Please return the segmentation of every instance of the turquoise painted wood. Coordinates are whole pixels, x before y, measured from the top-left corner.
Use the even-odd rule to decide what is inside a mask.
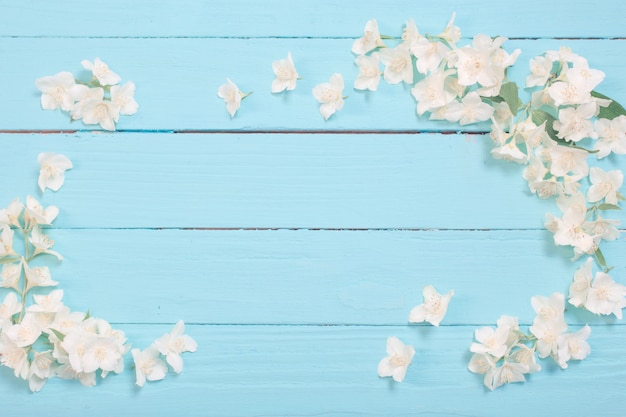
[[[43,0],[0,2],[0,207],[29,194],[62,210],[50,233],[65,260],[50,267],[70,307],[109,320],[126,333],[133,347],[144,348],[182,318],[199,345],[198,353],[186,354],[183,373],[137,389],[132,372],[109,376],[92,390],[72,381],[53,380],[35,395],[6,368],[0,368],[2,415],[149,416],[427,416],[579,415],[623,416],[626,372],[624,321],[568,309],[565,318],[573,331],[588,323],[592,326],[590,357],[564,371],[549,362],[524,385],[510,385],[491,393],[466,368],[474,329],[494,323],[501,314],[516,315],[525,326],[533,320],[530,296],[565,292],[580,262],[569,262],[570,250],[553,246],[551,234],[542,229],[546,212],[558,213],[554,203],[531,196],[518,165],[492,160],[486,124],[466,128],[416,117],[414,101],[406,88],[381,84],[379,92],[366,94],[351,89],[357,71],[349,48],[369,18],[377,18],[383,33],[395,36],[411,16],[423,32],[439,33],[454,10],[466,41],[478,32],[511,37],[506,50],[524,50],[509,77],[522,84],[530,57],[565,44],[607,74],[599,90],[626,104],[625,2],[568,1],[562,13],[540,1],[414,1],[344,3],[327,0],[297,4],[285,1],[113,1],[97,4],[70,0],[62,7]],[[97,132],[59,112],[41,111],[34,79],[66,70],[79,74],[81,59],[102,57],[123,79],[135,81],[140,111],[132,117],[122,117],[116,133]],[[421,301],[421,288],[428,284],[456,292],[442,326],[407,325],[408,311]],[[415,346],[417,354],[402,385],[377,377],[376,366],[385,353],[385,338],[394,335]],[[65,153],[75,164],[60,192],[41,194],[36,187],[37,153],[44,151]],[[345,108],[326,123],[320,116],[310,90],[336,71],[345,74],[347,99]],[[302,78],[296,90],[284,95],[271,95],[271,61],[284,57],[291,50]],[[246,91],[254,90],[232,121],[215,93],[228,76]],[[622,238],[603,247],[615,280],[626,284],[626,240]],[[606,169],[626,169],[626,157],[592,162]],[[613,217],[626,221],[624,212]]]

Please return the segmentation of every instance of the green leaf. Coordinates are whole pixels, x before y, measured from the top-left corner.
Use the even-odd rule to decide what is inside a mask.
[[[49,330],[61,341],[63,341],[65,336],[65,335],[54,329],[50,328]]]
[[[515,82],[509,82],[502,85],[499,95],[502,97],[507,104],[512,114],[516,115],[519,108],[519,104],[518,87]]]
[[[598,206],[598,209],[603,210],[621,210],[621,207],[620,207],[616,205],[607,203],[603,203]]]
[[[90,310],[87,310],[87,312],[83,320],[84,321],[90,318],[91,317]]]
[[[607,268],[607,266],[606,261],[602,252],[599,248],[594,253],[598,262],[602,267]]]
[[[626,115],[626,109],[620,104],[616,101],[602,94],[592,90],[591,95],[594,97],[602,99],[611,100],[610,106],[604,107],[600,107],[598,118],[603,118],[611,120],[621,115]]]

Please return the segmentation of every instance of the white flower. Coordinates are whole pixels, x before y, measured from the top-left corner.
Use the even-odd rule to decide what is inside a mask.
[[[574,174],[587,175],[589,169],[586,161],[588,154],[588,152],[582,149],[571,148],[566,146],[554,146],[549,149],[549,153],[551,161],[550,172],[557,177],[562,177],[570,173]]]
[[[481,100],[480,96],[475,92],[471,92],[463,98],[461,102],[455,101],[448,105],[447,111],[445,115],[446,119],[451,122],[458,122],[463,125],[489,120],[493,114],[494,108]]]
[[[562,81],[557,81],[546,89],[549,95],[554,101],[555,108],[564,105],[573,105],[587,103],[591,101],[590,91],[580,87],[573,83]]]
[[[402,42],[407,48],[411,49],[417,42],[421,37],[418,30],[413,18],[410,18],[405,24],[403,32],[401,36]]]
[[[526,80],[526,84],[527,88],[539,86],[544,86],[551,75],[551,71],[553,66],[553,62],[550,58],[543,56],[538,56],[530,60],[529,64],[531,72],[531,75],[527,76]]]
[[[565,307],[564,296],[562,293],[553,293],[549,298],[542,296],[535,296],[531,297],[531,304],[537,315],[534,321],[540,320],[546,323],[554,323],[562,325],[565,325],[564,311]]]
[[[474,353],[472,356],[468,365],[468,368],[471,372],[481,374],[486,374],[497,366],[493,356],[489,354],[481,353]]]
[[[366,23],[363,36],[355,41],[352,46],[352,52],[358,55],[363,55],[379,47],[384,46],[379,31],[377,22],[374,18]]]
[[[65,111],[71,111],[74,104],[74,99],[72,91],[73,87],[76,85],[74,76],[68,72],[61,72],[51,76],[47,76],[40,78],[35,81],[36,87],[42,92],[41,99],[41,107],[46,110],[52,110],[60,108]]]
[[[93,75],[98,81],[102,86],[119,84],[121,78],[119,75],[110,70],[107,64],[102,61],[96,57],[93,63],[87,60],[81,61],[82,66],[86,69],[92,71]]]
[[[63,290],[55,290],[46,295],[33,295],[34,301],[35,299],[35,304],[29,306],[27,310],[29,312],[54,313],[56,314],[60,309],[64,307],[62,300],[64,294]]]
[[[484,383],[492,391],[506,383],[525,382],[524,374],[529,372],[528,366],[521,363],[504,361],[502,365],[499,367],[491,369],[485,376]]]
[[[218,97],[222,98],[226,105],[227,110],[231,118],[235,115],[241,104],[241,100],[246,96],[230,79],[227,79],[227,84],[221,85],[218,89]]]
[[[481,354],[488,354],[494,357],[496,360],[504,356],[508,349],[507,342],[509,338],[509,334],[511,329],[507,326],[498,326],[495,330],[494,328],[485,326],[475,330],[474,336],[478,343],[472,343],[470,347],[470,352]]]
[[[91,99],[85,101],[80,114],[84,123],[87,124],[99,124],[104,129],[110,131],[115,131],[115,125],[119,120],[120,110],[117,105],[107,100],[95,99]],[[75,114],[71,117],[75,118]]]
[[[26,263],[24,266],[25,273],[25,277],[27,281],[27,290],[36,287],[43,287],[54,286],[58,285],[58,282],[53,281],[48,267],[46,266],[38,266],[30,268]]]
[[[585,138],[596,138],[597,136],[594,130],[592,121],[590,119],[596,115],[597,107],[595,103],[589,102],[581,105],[575,108],[571,107],[560,109],[558,115],[558,120],[554,121],[553,125],[558,137],[567,141],[577,142]]]
[[[354,82],[354,88],[358,90],[365,90],[376,91],[378,87],[381,77],[379,66],[380,62],[380,57],[378,53],[374,53],[371,55],[361,55],[356,58],[355,62],[359,69],[359,74]]]
[[[24,209],[24,204],[20,202],[18,198],[13,199],[6,208],[0,209],[0,225],[10,225],[15,226],[19,228],[20,224],[19,219]]]
[[[521,344],[515,345],[513,350],[508,357],[508,361],[519,363],[527,367],[528,369],[527,373],[532,373],[537,372],[541,370],[541,366],[537,362],[534,348],[532,349],[525,345]]]
[[[195,352],[197,348],[197,344],[190,336],[183,334],[184,330],[184,321],[178,321],[171,332],[169,334],[165,334],[154,342],[154,345],[160,353],[166,356],[167,363],[169,364],[176,373],[181,373],[183,366],[183,362],[180,354],[184,352]]]
[[[26,314],[20,323],[12,325],[2,329],[3,333],[14,342],[16,346],[23,348],[31,346],[38,339],[42,332],[42,330],[34,315],[30,314]]]
[[[273,62],[272,65],[273,70],[276,77],[272,83],[272,93],[278,93],[286,90],[290,91],[295,89],[297,80],[299,76],[297,72],[290,52],[288,52],[287,58],[278,60]]]
[[[13,244],[14,232],[9,226],[3,225],[0,229],[1,230],[0,237],[0,258],[13,255],[17,255],[13,248]]]
[[[410,365],[415,354],[415,350],[412,345],[405,345],[399,338],[392,336],[387,339],[386,350],[388,356],[387,356],[380,361],[378,367],[378,373],[379,377],[392,377],[397,382],[402,382],[406,374],[409,365]]]
[[[417,306],[412,309],[409,315],[409,322],[416,323],[426,321],[435,326],[439,326],[447,311],[448,305],[452,296],[454,295],[454,290],[449,291],[447,294],[442,295],[438,293],[432,285],[428,285],[423,288],[422,294],[423,292],[424,303]]]
[[[594,247],[593,237],[586,232],[583,227],[585,219],[585,214],[580,212],[573,207],[569,207],[563,214],[562,218],[557,219],[557,229],[554,235],[554,241],[557,245],[566,246],[572,246],[580,251],[584,253],[589,253],[593,251]]]
[[[408,49],[403,43],[394,48],[385,48],[379,51],[381,61],[385,66],[383,74],[383,78],[390,84],[397,84],[403,82],[411,85],[413,81],[413,68],[412,59]]]
[[[591,351],[590,347],[586,340],[589,336],[591,332],[590,326],[586,325],[575,333],[566,333],[559,336],[557,342],[558,347],[557,354],[557,363],[564,369],[568,367],[567,362],[571,359],[582,360],[588,356]]]
[[[0,305],[0,330],[12,324],[11,320],[13,316],[21,311],[21,303],[18,301],[16,293],[12,292],[6,295],[3,301]]]
[[[34,198],[28,195],[26,199],[26,206],[24,214],[24,218],[27,224],[27,227],[31,227],[35,225],[50,225],[58,215],[59,211],[57,207],[51,205],[44,209],[42,205]]]
[[[464,86],[469,86],[478,83],[482,86],[488,87],[498,84],[499,77],[495,66],[491,63],[492,42],[491,38],[486,35],[478,34],[473,38],[473,47],[465,46],[456,50],[457,60],[455,64],[458,74],[459,83]]]
[[[415,44],[411,47],[410,51],[417,59],[416,63],[417,71],[422,74],[427,74],[430,70],[434,73],[441,63],[443,59],[447,56],[450,51],[450,49],[442,43],[437,41],[430,41],[424,37],[420,37]]]
[[[19,283],[21,275],[22,267],[22,263],[14,263],[12,264],[6,264],[2,267],[0,287],[7,288],[12,288],[19,292]]]
[[[143,351],[136,349],[131,350],[135,366],[136,374],[136,386],[143,387],[146,381],[153,381],[162,380],[168,372],[167,364],[160,358],[160,354],[157,348],[152,345]]]
[[[598,159],[602,158],[613,152],[617,154],[626,154],[626,116],[621,115],[611,120],[602,118],[595,121],[594,128],[598,136],[598,140],[595,142],[594,149],[598,151],[596,155]]]
[[[4,333],[0,333],[0,364],[8,367],[14,370],[15,377],[26,379],[28,375],[29,368],[28,359],[28,354],[26,349],[18,346]]]
[[[606,315],[614,314],[618,319],[622,319],[622,310],[626,305],[626,286],[615,282],[609,275],[603,272],[597,272],[588,293],[584,306],[586,309],[595,314]]]
[[[589,177],[591,184],[587,192],[587,198],[589,202],[596,202],[605,199],[605,202],[614,205],[618,204],[617,191],[622,185],[624,176],[621,170],[612,170],[607,172],[597,167],[591,167],[589,173]]]
[[[38,156],[38,162],[40,165],[40,171],[38,180],[38,184],[42,192],[47,188],[49,188],[54,191],[58,191],[63,184],[65,171],[70,169],[73,167],[72,163],[65,155],[52,153],[40,153]]]
[[[553,321],[548,322],[541,320],[535,320],[528,330],[537,338],[537,342],[536,346],[539,357],[544,358],[548,356],[556,357],[558,348],[557,344],[559,335],[567,329],[565,322]]]
[[[453,71],[449,70],[447,71],[440,71],[434,72],[420,81],[411,89],[411,93],[417,102],[416,112],[420,116],[425,112],[450,104],[454,101],[456,94],[449,86],[449,75],[453,74]]]
[[[334,73],[330,78],[329,82],[316,85],[313,89],[312,93],[316,100],[321,103],[320,106],[320,113],[324,118],[326,120],[337,111],[342,109],[344,104],[343,92],[344,84],[342,75],[338,73]]]
[[[453,12],[451,18],[448,23],[444,31],[436,36],[442,38],[448,42],[454,48],[455,43],[460,40],[461,36],[460,29],[454,25],[454,21],[456,16],[456,12]]]
[[[42,352],[34,352],[28,374],[29,387],[32,392],[39,392],[45,383],[47,379],[54,376],[56,367],[56,362],[52,355],[52,351],[47,350]]]
[[[132,115],[136,113],[139,107],[134,98],[135,90],[135,84],[129,81],[120,86],[112,86],[110,90],[111,103],[118,108],[119,114],[124,115]]]
[[[33,227],[29,241],[35,248],[35,251],[33,255],[42,254],[49,254],[55,256],[58,260],[62,260],[62,256],[57,252],[49,249],[54,245],[54,241],[42,232],[40,227],[38,226]],[[57,283],[52,284],[56,285]]]
[[[85,108],[87,104],[93,101],[98,102],[104,100],[104,89],[101,87],[94,87],[90,88],[84,85],[77,85],[73,91],[76,102],[73,108],[70,113],[72,120],[78,120],[82,119],[85,112]]]
[[[575,272],[572,284],[570,284],[568,302],[576,307],[580,307],[585,304],[591,286],[592,276],[592,264],[593,258],[589,257],[583,265]]]

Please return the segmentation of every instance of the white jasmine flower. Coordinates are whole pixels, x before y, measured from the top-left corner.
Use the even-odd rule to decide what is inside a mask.
[[[620,237],[621,231],[617,228],[621,222],[617,219],[604,219],[598,214],[595,221],[588,221],[583,224],[583,227],[585,231],[594,237],[594,241],[606,240],[611,241],[615,240]]]
[[[384,46],[379,32],[378,25],[376,19],[371,19],[366,23],[363,36],[355,41],[352,46],[352,53],[359,55],[363,55],[379,47]]]
[[[371,55],[361,55],[356,58],[355,62],[359,69],[359,74],[354,82],[354,88],[358,90],[365,90],[376,91],[378,87],[381,77],[379,66],[380,62],[380,57],[378,53],[374,53]]]
[[[0,334],[0,364],[1,364],[14,370],[14,376],[19,378],[26,379],[28,375],[29,367],[27,349],[17,346],[4,332]]]
[[[62,260],[62,256],[57,252],[49,249],[53,246],[54,243],[55,242],[42,232],[40,227],[37,224],[32,230],[30,238],[29,236],[29,241],[35,248],[34,255],[41,254],[49,254],[55,256],[58,260]],[[50,284],[51,285],[55,285],[58,283]],[[35,276],[33,279],[37,279]]]
[[[550,77],[552,68],[554,62],[550,58],[543,56],[538,56],[530,60],[529,64],[531,73],[526,79],[526,87],[544,86]]]
[[[219,87],[218,92],[218,97],[222,98],[226,105],[227,110],[231,118],[235,115],[241,104],[241,100],[247,96],[229,79],[227,79],[227,83]]]
[[[596,138],[597,134],[595,133],[591,119],[597,114],[597,107],[595,103],[584,103],[577,107],[570,107],[559,110],[558,119],[553,124],[554,128],[557,132],[557,137],[573,142],[577,142],[585,138]]]
[[[562,177],[569,173],[576,175],[588,175],[589,169],[586,160],[588,155],[587,151],[580,149],[572,148],[565,146],[554,146],[549,149],[549,153],[551,161],[550,172],[557,177]]]
[[[437,36],[442,38],[448,42],[454,48],[455,43],[459,41],[461,37],[461,32],[458,27],[454,25],[454,22],[456,15],[454,11],[444,31]]]
[[[453,74],[452,70],[434,72],[420,81],[411,89],[411,93],[417,102],[416,113],[420,115],[427,111],[431,111],[437,108],[448,105],[454,101],[456,94],[448,85],[449,75]]]
[[[40,153],[38,156],[38,162],[40,165],[40,171],[38,180],[38,184],[42,192],[47,188],[49,188],[54,191],[58,191],[63,184],[65,171],[70,169],[73,167],[72,163],[65,155],[52,153]]]
[[[34,352],[28,374],[29,387],[32,392],[39,392],[47,380],[49,378],[55,376],[56,362],[52,355],[52,351],[47,350],[42,352]]]
[[[136,113],[139,107],[134,98],[135,90],[135,84],[130,81],[120,86],[112,86],[110,90],[111,102],[113,105],[117,107],[119,114],[124,115],[132,115]]]
[[[112,102],[107,100],[91,99],[85,101],[81,111],[82,119],[85,124],[99,124],[104,129],[110,131],[115,131],[115,123],[119,122],[120,108]]]
[[[1,230],[0,237],[0,258],[13,255],[18,255],[13,248],[13,244],[14,232],[9,226],[3,225],[0,229]]]
[[[413,68],[412,59],[408,49],[403,43],[393,48],[385,48],[379,51],[381,61],[385,66],[383,73],[383,78],[390,84],[398,84],[402,82],[409,84],[413,84]]]
[[[2,267],[0,287],[7,288],[12,288],[16,290],[14,291],[19,291],[19,283],[21,275],[22,267],[22,263],[15,263],[13,264],[6,264]]]
[[[461,102],[455,101],[448,105],[448,109],[445,115],[446,119],[451,122],[458,122],[463,125],[489,120],[493,114],[494,108],[482,101],[477,92],[471,92],[463,98]]]
[[[506,144],[499,147],[493,148],[490,152],[492,156],[496,159],[502,159],[507,160],[521,164],[525,164],[528,162],[528,158],[526,154],[520,150],[514,141],[511,141]]]
[[[589,345],[586,341],[591,332],[590,326],[586,325],[575,333],[566,333],[559,336],[557,342],[558,346],[557,357],[557,363],[565,370],[568,366],[567,362],[571,359],[578,360],[582,360],[590,354],[591,350]]]
[[[57,207],[52,205],[44,209],[42,205],[35,199],[29,195],[26,197],[26,206],[24,214],[24,218],[28,227],[36,225],[50,225],[57,216],[59,211]]]
[[[82,119],[85,113],[85,109],[88,104],[92,102],[99,102],[104,100],[104,89],[101,87],[94,87],[90,88],[83,85],[77,85],[73,91],[76,102],[71,112],[71,116],[72,120],[78,120]]]
[[[478,83],[482,86],[488,87],[498,84],[499,77],[495,66],[491,63],[492,39],[486,35],[482,34],[478,34],[474,37],[472,47],[466,46],[456,50],[457,60],[455,63],[458,73],[458,79],[460,84],[464,86],[469,86]]]
[[[0,305],[0,329],[3,329],[13,324],[11,320],[13,316],[21,311],[21,303],[18,301],[16,293],[12,292],[6,295],[3,301]]]
[[[38,339],[42,332],[41,328],[33,314],[26,314],[20,323],[11,325],[3,329],[3,334],[10,338],[14,342],[16,346],[23,348],[31,346]]]
[[[46,110],[52,110],[60,108],[65,111],[71,111],[74,104],[74,98],[72,93],[72,89],[76,84],[74,76],[68,72],[61,72],[51,76],[47,76],[39,78],[35,81],[36,87],[42,92],[41,99],[41,107]]]
[[[334,73],[330,78],[329,82],[316,85],[313,89],[313,95],[318,102],[320,102],[320,113],[324,118],[326,120],[337,111],[343,109],[344,101],[343,93],[344,83],[342,75],[338,73]]]
[[[547,92],[553,100],[556,108],[564,105],[573,105],[587,103],[591,102],[591,96],[590,91],[575,84],[563,81],[558,81],[547,88]]]
[[[87,60],[80,61],[82,65],[85,69],[92,71],[93,75],[98,81],[102,86],[111,85],[115,85],[119,83],[121,79],[119,75],[110,70],[107,64],[102,61],[96,57],[93,63]]]
[[[575,272],[572,284],[570,284],[568,302],[576,307],[580,307],[585,304],[591,286],[592,276],[592,262],[593,260],[590,256],[583,265]]]
[[[565,325],[564,311],[565,307],[564,296],[562,293],[553,293],[550,297],[540,296],[539,295],[531,297],[531,304],[537,315],[535,321],[540,320],[546,323],[555,323]]]
[[[496,364],[493,356],[489,354],[481,353],[474,353],[472,356],[468,365],[468,368],[471,372],[481,374],[485,374],[487,373],[496,367]]]
[[[522,344],[515,345],[513,350],[508,357],[509,361],[521,364],[528,368],[527,373],[532,373],[537,372],[541,370],[541,366],[537,362],[535,351],[527,346]]]
[[[399,338],[392,336],[387,339],[386,350],[388,356],[387,356],[380,361],[378,367],[378,373],[379,377],[392,377],[397,382],[402,382],[405,377],[409,365],[410,365],[415,354],[415,350],[412,345],[405,345]]]
[[[596,155],[598,159],[603,158],[613,152],[617,154],[626,154],[626,116],[621,115],[611,120],[602,118],[595,121],[594,125],[594,129],[597,133],[599,139],[595,142],[594,149],[598,151]]]
[[[33,299],[35,300],[35,304],[28,307],[27,311],[30,312],[53,313],[57,313],[65,305],[61,302],[64,294],[63,290],[55,290],[45,295],[33,295]]]
[[[597,272],[588,293],[584,306],[586,309],[595,314],[606,315],[614,314],[618,319],[622,319],[622,310],[626,305],[626,286],[615,282],[609,275],[603,272]]]
[[[497,360],[504,356],[508,349],[507,342],[509,338],[509,333],[511,329],[508,327],[502,327],[498,326],[496,329],[486,326],[475,330],[474,336],[478,343],[472,343],[470,347],[470,352],[481,354],[488,354],[492,356]]]
[[[5,225],[20,227],[19,219],[24,209],[24,204],[19,201],[19,198],[15,198],[14,200],[10,202],[7,208],[0,209],[0,226]]]
[[[605,77],[604,72],[594,69],[589,68],[588,64],[585,60],[584,63],[578,62],[574,64],[572,68],[568,68],[565,74],[567,81],[573,85],[577,86],[577,88],[583,91],[592,91],[602,82]]]
[[[160,358],[160,354],[157,348],[152,345],[143,351],[138,349],[134,349],[131,351],[135,365],[136,375],[136,386],[143,387],[146,381],[155,381],[164,379],[164,378],[168,371],[167,364]]]
[[[504,361],[502,365],[499,367],[491,369],[485,376],[485,384],[491,391],[507,383],[525,382],[524,374],[529,372],[528,367],[523,364],[514,362]]]
[[[406,22],[401,36],[402,42],[409,50],[414,46],[421,37],[418,30],[413,18],[411,18]]]
[[[290,52],[288,52],[287,58],[278,60],[273,62],[272,65],[273,70],[276,77],[272,83],[272,93],[278,93],[286,90],[290,91],[295,89],[297,80],[298,80],[299,76],[297,72]]]
[[[447,311],[448,305],[452,296],[454,295],[454,290],[449,291],[447,294],[442,295],[438,293],[432,285],[428,285],[423,288],[422,294],[423,292],[424,303],[417,306],[412,309],[409,315],[409,322],[416,323],[426,321],[435,326],[439,326]]]
[[[43,287],[54,286],[58,285],[58,282],[52,280],[50,272],[48,266],[43,266],[29,267],[27,263],[24,266],[25,276],[26,281],[27,279],[27,290],[36,287]]]
[[[554,235],[554,240],[557,245],[568,246],[572,246],[584,253],[588,253],[593,252],[594,246],[593,237],[586,232],[583,227],[585,220],[585,215],[574,208],[568,208],[560,219],[557,219],[557,230]]]
[[[435,73],[443,60],[449,53],[450,49],[442,43],[437,41],[431,41],[421,36],[414,45],[410,49],[411,52],[417,59],[416,63],[417,71],[422,74],[427,74],[429,71]]]
[[[564,321],[551,321],[535,320],[528,330],[537,338],[537,342],[536,346],[539,358],[544,358],[550,356],[557,357],[558,344],[557,346],[558,338],[567,328],[567,326]]]
[[[624,176],[621,170],[613,170],[607,172],[597,167],[591,167],[589,173],[589,177],[591,184],[587,192],[587,198],[589,202],[597,202],[604,199],[606,203],[618,205],[617,192],[622,185]]]
[[[154,345],[160,353],[166,356],[167,363],[169,364],[176,373],[181,373],[183,366],[183,362],[180,354],[184,352],[195,352],[197,348],[197,344],[190,336],[183,334],[184,330],[184,321],[178,321],[171,332],[169,334],[165,334],[154,342]]]
[[[542,181],[548,172],[548,170],[545,165],[543,161],[538,157],[534,155],[531,155],[527,165],[523,172],[523,178],[530,183],[536,181]]]

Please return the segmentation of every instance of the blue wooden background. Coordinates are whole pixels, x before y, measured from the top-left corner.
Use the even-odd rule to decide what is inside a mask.
[[[302,2],[241,0],[199,1],[111,0],[107,2],[29,0],[0,2],[0,206],[30,194],[62,209],[51,234],[65,259],[51,269],[70,307],[107,319],[126,332],[134,347],[145,348],[181,318],[200,346],[195,354],[186,354],[183,373],[137,390],[132,372],[108,377],[90,390],[73,381],[53,380],[35,395],[6,368],[0,369],[0,415],[128,416],[366,416],[626,415],[626,328],[621,321],[572,310],[566,316],[571,328],[590,323],[592,356],[564,371],[549,362],[524,385],[511,385],[490,393],[466,367],[475,327],[494,324],[500,314],[517,315],[526,326],[533,320],[530,296],[566,290],[579,263],[571,263],[569,249],[555,247],[543,226],[546,211],[558,213],[554,204],[531,197],[519,166],[491,159],[485,125],[471,126],[461,132],[457,126],[418,118],[407,87],[382,84],[376,93],[356,92],[350,87],[358,72],[349,49],[369,18],[377,18],[382,34],[399,35],[406,20],[413,16],[421,32],[440,33],[454,10],[466,42],[477,33],[507,36],[506,49],[523,51],[510,77],[522,84],[530,57],[563,45],[588,58],[591,66],[607,73],[598,90],[626,104],[626,3],[616,0],[593,4],[587,0],[550,3],[540,0]],[[126,80],[136,82],[139,113],[121,118],[117,133],[97,132],[59,112],[41,110],[34,79],[62,71],[79,72],[81,59],[101,58]],[[456,292],[441,328],[406,325],[409,310],[421,302],[421,288],[428,284]],[[416,347],[414,362],[402,384],[378,377],[375,368],[385,353],[385,338],[394,335]],[[41,151],[64,153],[75,163],[59,193],[38,191],[36,155]],[[335,72],[345,75],[346,108],[324,122],[310,90]],[[290,50],[301,78],[296,90],[282,95],[271,95],[272,61],[284,58]],[[232,121],[215,91],[229,76],[244,92],[254,91]],[[626,242],[623,238],[604,247],[615,279],[626,284]],[[601,162],[604,169],[626,168],[626,158],[611,157]]]

